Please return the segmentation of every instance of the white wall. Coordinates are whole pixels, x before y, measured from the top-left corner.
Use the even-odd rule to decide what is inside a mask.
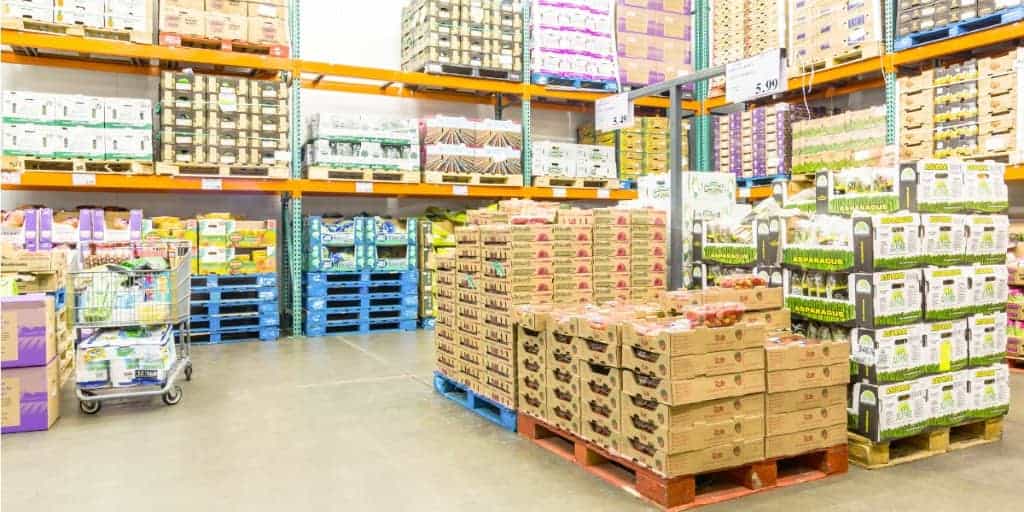
[[[301,4],[301,57],[305,59],[389,69],[400,68],[400,30],[401,8],[407,0],[375,0],[371,2],[324,0],[304,0]],[[226,211],[252,218],[278,218],[279,204],[277,196],[233,195],[192,195],[117,193],[86,193],[23,191],[13,192],[4,191],[0,197],[0,207],[9,208],[23,204],[42,204],[55,208],[72,208],[84,204],[144,209],[146,215],[190,216],[200,212]],[[42,67],[3,64],[2,71],[2,88],[109,96],[146,97],[156,101],[158,80],[154,77]],[[313,112],[335,112],[401,118],[417,118],[441,113],[481,118],[494,116],[490,106],[308,90],[302,94],[303,113],[306,118]],[[486,202],[464,200],[404,199],[333,197],[307,197],[303,205],[307,213],[325,213],[329,212],[404,215],[420,214],[427,206],[459,207],[476,206]],[[534,137],[568,141],[574,139],[576,126],[583,120],[583,114],[534,109]],[[518,119],[521,111],[512,107],[504,112],[507,119]]]

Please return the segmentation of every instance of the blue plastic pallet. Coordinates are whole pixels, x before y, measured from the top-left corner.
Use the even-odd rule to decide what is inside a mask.
[[[258,340],[263,341],[274,341],[280,337],[280,329],[277,327],[267,327],[258,329],[248,328],[237,328],[216,330],[212,331],[208,330],[191,330],[192,341],[196,343],[221,343],[225,342]]]
[[[275,311],[273,314],[263,315],[194,315],[190,317],[190,324],[193,329],[200,330],[219,330],[244,327],[253,328],[274,327],[280,325],[280,315]]]
[[[275,287],[278,285],[277,273],[266,273],[264,274],[228,275],[206,275],[192,276],[191,283],[191,287],[193,291],[217,290],[250,289],[256,288]]]
[[[766,185],[779,181],[789,181],[790,175],[787,174],[783,175],[764,176],[750,177],[736,177],[737,186],[741,188],[747,188],[755,186]]]
[[[428,318],[421,318],[419,321],[420,328],[427,330],[434,329],[436,325],[436,318],[432,317]]]
[[[620,179],[620,189],[632,190],[637,188],[637,181],[633,179]]]
[[[409,320],[391,319],[382,319],[378,320],[355,320],[332,322],[327,324],[311,325],[307,321],[304,334],[312,337],[346,333],[361,334],[367,334],[373,332],[400,331],[409,331],[417,329],[416,319]]]
[[[419,299],[418,294],[397,294],[373,294],[318,297],[305,297],[303,302],[304,308],[310,311],[345,312],[368,310],[372,308],[388,306],[418,307]]]
[[[382,281],[369,284],[356,285],[346,284],[320,283],[316,282],[306,284],[304,288],[305,295],[309,297],[335,297],[344,296],[389,294],[393,296],[400,296],[418,292],[418,282],[386,282]]]
[[[64,307],[66,303],[66,288],[61,288],[51,292],[47,292],[46,294],[54,297],[54,310],[58,311]]]
[[[279,310],[279,303],[276,298],[268,300],[237,301],[233,301],[225,303],[204,301],[200,302],[192,301],[190,309],[190,314],[195,315],[213,315],[255,313],[263,314],[270,313],[277,313]]]
[[[415,320],[419,311],[415,308],[403,308],[398,306],[376,308],[372,310],[346,311],[315,311],[305,310],[305,325],[308,331],[320,325],[332,326],[360,322],[368,322],[390,320]]]
[[[1008,8],[995,13],[966,20],[956,22],[940,27],[918,32],[900,37],[895,41],[894,48],[898,51],[935,42],[946,39],[961,36],[973,32],[1020,21],[1024,18],[1024,6],[1017,6]]]
[[[443,396],[502,428],[511,432],[516,432],[517,426],[517,415],[516,411],[476,393],[467,386],[435,370],[434,375],[434,389]]]
[[[618,92],[618,84],[613,80],[609,81],[605,80],[590,80],[574,78],[569,78],[542,73],[534,72],[531,76],[532,83],[539,85],[553,87],[561,87],[584,90],[593,90],[607,92]]]
[[[229,303],[245,303],[255,301],[265,301],[276,300],[278,297],[278,288],[274,287],[255,288],[242,290],[228,290],[210,289],[202,291],[191,291],[191,299],[193,303],[200,303],[217,302],[222,304]]]

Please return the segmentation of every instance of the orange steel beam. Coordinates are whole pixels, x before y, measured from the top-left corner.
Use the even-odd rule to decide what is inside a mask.
[[[1016,182],[1017,181],[1024,181],[1024,164],[1018,164],[1014,165],[1007,166],[1005,176],[1005,180],[1009,182],[1010,181]]]
[[[291,71],[295,61],[288,58],[273,57],[237,52],[140,44],[128,42],[26,32],[3,29],[0,35],[3,44],[15,47],[25,47],[74,52],[84,55],[92,54],[142,59],[154,59],[165,61],[187,62],[245,68]]]
[[[320,90],[361,94],[379,95],[403,98],[470,103],[486,105],[495,105],[496,97],[492,95],[484,95],[464,94],[453,92],[414,89],[393,85],[386,87],[370,84],[355,83],[338,81],[321,81],[307,79],[303,81],[303,88],[313,90]],[[556,110],[578,112],[585,112],[591,109],[586,105],[571,103],[557,103],[547,102],[542,99],[534,104],[535,107],[547,110]]]
[[[542,187],[519,187],[472,185],[434,184],[428,183],[406,184],[376,182],[372,184],[372,192],[356,192],[356,182],[305,180],[293,180],[297,189],[304,195],[368,195],[394,197],[433,197],[454,198],[458,197],[479,198],[507,198],[512,197],[545,199],[618,200],[635,199],[638,193],[633,190],[613,190],[601,191],[594,189],[558,189],[565,192],[564,197],[555,197],[555,189]],[[461,189],[460,193],[456,194],[456,189]],[[606,193],[607,197],[598,196]]]
[[[30,56],[17,54],[10,51],[3,51],[2,56],[2,63],[14,64],[57,67],[90,71],[158,76],[161,70],[156,66],[138,66],[127,64],[102,62],[80,59],[51,56]]]
[[[54,172],[37,172],[31,171],[21,173],[17,184],[3,184],[3,190],[62,190],[79,192],[94,191],[145,192],[155,193],[172,192],[205,192],[202,178],[150,175],[130,175],[95,173],[95,185],[74,185],[72,173]],[[271,180],[222,178],[220,183],[222,192],[274,194],[290,191],[292,187],[291,180]]]

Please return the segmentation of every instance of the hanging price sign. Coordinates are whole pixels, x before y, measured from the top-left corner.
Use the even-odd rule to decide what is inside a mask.
[[[728,103],[738,103],[783,92],[786,86],[784,71],[784,59],[781,49],[776,48],[756,56],[726,65],[726,99]]]
[[[602,132],[617,130],[632,127],[634,124],[634,116],[633,107],[630,101],[627,93],[621,93],[597,100],[595,104],[595,123],[597,131]]]

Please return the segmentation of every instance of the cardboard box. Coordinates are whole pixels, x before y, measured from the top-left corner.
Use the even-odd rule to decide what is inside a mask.
[[[836,385],[827,387],[801,389],[795,391],[767,394],[766,401],[766,415],[775,415],[808,409],[827,408],[839,404],[846,404],[846,385]]]
[[[48,430],[60,415],[60,394],[58,361],[56,356],[43,366],[4,369],[2,378],[2,434],[20,432]]]
[[[671,357],[665,354],[646,351],[635,346],[626,346],[622,352],[622,366],[658,378],[672,381],[690,379],[700,377],[765,370],[765,353],[763,348],[758,347],[739,350]]]
[[[816,388],[849,383],[849,363],[838,363],[830,365],[809,367],[788,370],[774,371],[767,372],[767,393],[773,393],[785,392],[809,388]]]
[[[844,403],[836,403],[825,407],[811,408],[767,415],[765,419],[765,435],[772,436],[790,434],[806,430],[811,430],[839,425],[846,426],[846,407]]]
[[[844,363],[850,359],[850,343],[846,341],[834,341],[806,340],[799,342],[776,344],[769,340],[765,347],[766,367],[768,372],[808,367],[823,366]]]
[[[621,325],[622,344],[635,346],[647,351],[665,354],[671,357],[682,355],[694,355],[714,352],[733,351],[763,346],[768,333],[762,325],[739,325],[717,328],[708,328],[702,327],[690,330],[663,331],[656,336],[645,336],[638,334],[633,325],[627,322]]]
[[[657,450],[652,439],[635,436],[628,436],[622,442],[626,455],[647,466],[658,473],[669,477],[701,473],[738,466],[764,459],[764,438],[718,445],[691,452],[672,454]]]
[[[3,369],[32,366],[44,366],[56,356],[56,322],[53,297],[40,293],[2,298],[2,349],[2,361],[0,365]]]
[[[162,2],[160,7],[158,25],[160,31],[178,34],[188,36],[195,36],[206,37],[206,13],[200,10],[176,8],[166,5],[166,2]]]
[[[765,458],[770,458],[790,456],[846,443],[847,439],[846,424],[840,424],[786,434],[765,437]]]
[[[768,331],[779,330],[789,330],[791,327],[791,315],[789,309],[774,309],[761,311],[745,312],[741,319],[741,323],[762,323]]]
[[[288,27],[287,20],[258,17],[249,17],[248,30],[249,41],[257,43],[284,45],[289,45]]]
[[[848,404],[849,411],[848,426],[850,430],[866,437],[875,442],[902,438],[919,433],[929,426],[930,414],[927,402],[927,387],[920,379],[893,384],[875,385],[864,383],[856,383],[851,386]]]
[[[248,40],[248,22],[247,18],[243,16],[211,12],[207,12],[205,18],[205,32],[207,37],[229,40],[245,41]]]
[[[274,18],[281,20],[287,21],[288,17],[288,8],[280,5],[276,5],[272,2],[248,2],[248,11],[247,15],[251,17]]]
[[[624,370],[623,379],[623,393],[630,395],[654,400],[667,405],[684,405],[704,401],[741,396],[765,391],[764,371],[759,371],[704,377],[687,380],[671,381],[646,375],[630,370]]]
[[[670,454],[694,451],[717,445],[764,438],[764,417],[760,415],[748,416],[739,416],[717,422],[705,423],[696,423],[686,428],[666,428],[655,421],[644,419],[634,414],[625,417],[623,424],[623,432],[626,437],[653,438],[657,443],[658,449]]]
[[[216,13],[228,15],[241,16],[248,16],[248,8],[249,2],[245,0],[205,0],[205,9],[208,14]]]

